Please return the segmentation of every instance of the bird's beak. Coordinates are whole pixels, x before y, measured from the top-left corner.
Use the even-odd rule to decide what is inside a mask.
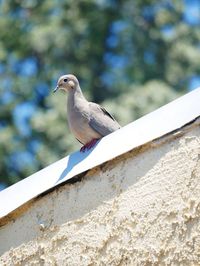
[[[55,89],[54,88],[53,93],[55,93],[59,88],[58,84]]]

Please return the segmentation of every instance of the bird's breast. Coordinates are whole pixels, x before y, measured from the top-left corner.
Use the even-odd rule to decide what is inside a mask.
[[[86,108],[80,108],[76,105],[75,107],[68,108],[68,121],[70,129],[75,136],[81,143],[85,144],[95,138],[99,138],[102,137],[89,126],[89,113]]]

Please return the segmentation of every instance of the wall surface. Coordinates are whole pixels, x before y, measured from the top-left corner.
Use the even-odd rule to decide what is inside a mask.
[[[133,265],[200,265],[200,137],[199,120],[174,133],[147,144],[88,172],[81,180],[72,184],[65,184],[29,203],[27,207],[15,214],[16,218],[0,228],[0,248],[1,252],[0,265]]]

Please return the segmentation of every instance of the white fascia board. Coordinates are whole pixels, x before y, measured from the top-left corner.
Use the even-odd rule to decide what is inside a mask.
[[[42,193],[84,172],[131,150],[137,147],[162,136],[179,128],[200,116],[200,88],[199,88],[187,94],[131,123],[117,131],[101,139],[93,149],[82,153],[78,151],[54,163],[40,171],[7,188],[0,192],[0,218],[4,217],[16,209]]]

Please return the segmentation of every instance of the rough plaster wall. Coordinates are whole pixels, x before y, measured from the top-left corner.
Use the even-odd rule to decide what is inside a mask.
[[[95,172],[90,172],[83,180],[72,185],[66,185],[36,201],[31,208],[13,223],[3,227],[8,237],[16,238],[16,233],[21,241],[13,243],[15,247],[4,253],[0,259],[0,265],[143,265],[200,265],[200,133],[199,126],[191,128],[185,135],[169,136],[157,142],[152,146],[130,153],[122,158],[109,163]],[[24,234],[20,239],[20,232]]]

